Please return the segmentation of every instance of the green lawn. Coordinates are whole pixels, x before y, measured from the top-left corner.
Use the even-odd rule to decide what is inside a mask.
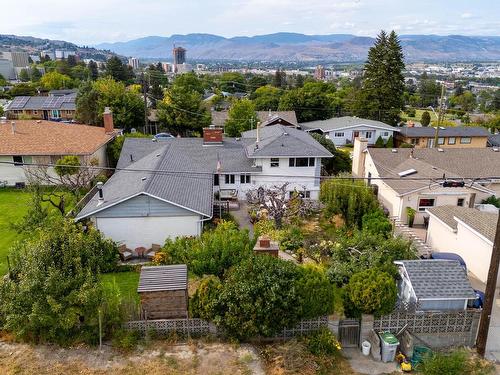
[[[421,117],[423,112],[425,111],[429,112],[429,113],[431,117],[431,122],[437,122],[437,118],[433,111],[430,109],[424,110],[426,109],[416,109],[415,113],[416,112],[414,117],[410,117],[407,113],[403,112],[401,113],[401,117],[414,121],[419,122],[421,121]],[[456,117],[453,114],[447,113],[445,115],[445,120],[452,120]]]
[[[129,298],[138,299],[137,289],[139,280],[139,272],[131,271],[126,272],[119,272],[103,274],[101,277],[104,284],[111,284],[115,282],[119,288],[122,298]]]
[[[15,241],[19,239],[19,235],[16,231],[12,229],[11,224],[17,222],[24,216],[28,209],[28,203],[31,195],[25,191],[10,189],[2,189],[0,192],[0,276],[8,272],[7,257],[10,248]]]

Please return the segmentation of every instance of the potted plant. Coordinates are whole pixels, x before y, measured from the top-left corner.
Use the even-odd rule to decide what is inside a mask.
[[[408,220],[408,225],[409,227],[413,227],[414,219],[416,214],[416,210],[411,207],[406,207],[407,218]]]

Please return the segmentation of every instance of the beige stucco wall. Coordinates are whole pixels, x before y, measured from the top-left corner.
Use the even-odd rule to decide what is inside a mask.
[[[492,243],[469,228],[458,220],[457,224],[457,228],[456,232],[433,215],[431,215],[427,235],[427,244],[432,247],[433,251],[440,252],[451,252],[460,255],[464,260],[469,271],[479,280],[485,284],[487,280],[492,250]],[[497,280],[497,286],[500,286],[500,282]]]

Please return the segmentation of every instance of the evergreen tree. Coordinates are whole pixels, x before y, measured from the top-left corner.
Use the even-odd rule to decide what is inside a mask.
[[[275,73],[275,75],[273,81],[273,86],[277,87],[278,88],[285,88],[286,86],[286,73],[278,68]]]
[[[98,66],[96,62],[92,60],[88,63],[88,67],[90,72],[90,77],[92,80],[96,80],[98,77]]]
[[[18,75],[19,80],[23,82],[27,82],[30,81],[30,76],[27,70],[23,68],[19,73],[19,77]]]
[[[421,122],[422,126],[426,127],[430,124],[431,118],[431,117],[428,111],[424,111],[422,114],[421,118]]]
[[[127,81],[130,77],[127,66],[123,64],[123,62],[116,55],[107,60],[106,65],[106,75],[111,76],[114,80],[119,81]]]
[[[38,82],[42,76],[42,75],[36,66],[33,66],[30,70],[31,81],[34,82]]]
[[[385,147],[388,148],[393,148],[394,146],[394,142],[392,134],[388,139],[386,144]]]
[[[367,97],[363,98],[372,104],[370,109],[367,114],[369,118],[382,121],[395,126],[399,120],[399,115],[404,106],[404,78],[402,72],[404,68],[403,55],[402,48],[396,33],[393,30],[388,37],[384,30],[377,37],[374,47],[370,48],[367,61],[364,68],[364,76],[362,89]]]
[[[246,99],[242,99],[235,102],[234,103],[229,111],[228,115],[228,119],[226,121],[224,129],[226,134],[231,137],[239,137],[243,131],[249,130],[256,127],[258,120],[254,105],[251,100]]]
[[[385,144],[384,145],[384,141],[382,137],[380,136],[379,136],[376,141],[375,144],[376,147],[379,148],[383,148]]]

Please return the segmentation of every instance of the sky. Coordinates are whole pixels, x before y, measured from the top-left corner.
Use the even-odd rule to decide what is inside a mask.
[[[114,0],[44,0],[42,6],[39,0],[0,0],[4,12],[0,19],[0,34],[26,35],[45,38],[64,40],[82,45],[90,45],[105,42],[126,41],[150,35],[169,36],[173,34],[208,33],[227,37],[258,35],[279,32],[294,32],[308,34],[329,34],[344,33],[374,37],[381,29],[395,30],[400,34],[479,35],[500,36],[500,0],[492,0],[299,0]]]

